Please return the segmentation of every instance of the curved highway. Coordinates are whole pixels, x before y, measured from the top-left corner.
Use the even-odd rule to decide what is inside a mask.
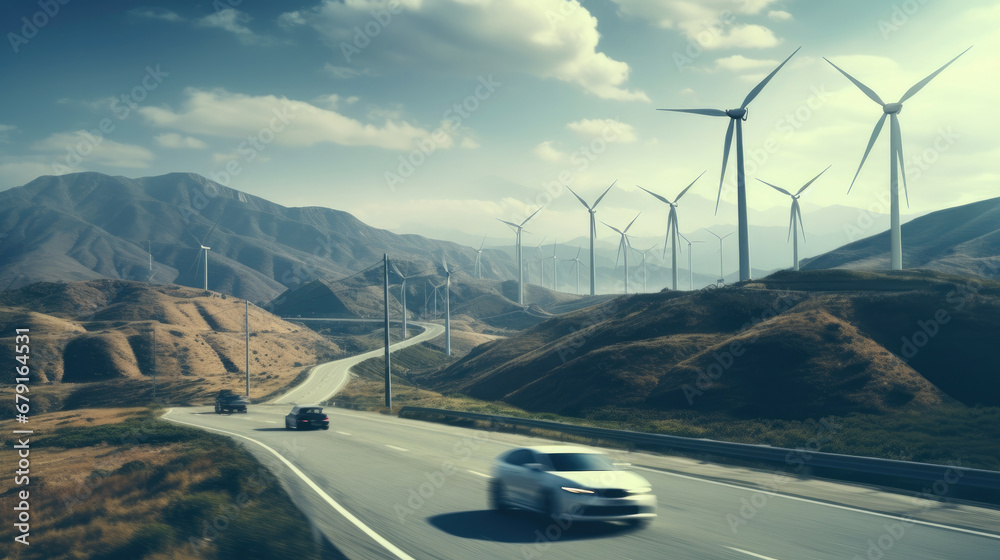
[[[930,507],[895,494],[883,494],[885,503],[894,500],[902,505],[897,516],[862,510],[654,468],[638,467],[651,482],[659,501],[659,516],[648,529],[634,529],[608,523],[563,525],[538,515],[499,514],[486,509],[486,483],[492,459],[511,446],[540,442],[536,438],[479,431],[348,410],[331,410],[331,430],[297,433],[282,429],[290,397],[319,402],[343,382],[326,379],[346,376],[345,360],[317,367],[315,393],[294,391],[270,404],[253,406],[247,414],[216,416],[210,407],[173,409],[164,416],[169,420],[222,432],[240,441],[276,475],[297,505],[335,546],[351,559],[541,559],[762,559],[767,560],[856,559],[996,559],[1000,544],[995,510],[943,508],[946,522],[913,521],[910,516]],[[845,495],[863,493],[870,502],[881,503],[878,491],[816,481]],[[617,456],[636,465],[660,465],[670,459],[620,452]],[[979,524],[962,522],[964,516],[980,515]],[[428,337],[433,335],[433,324],[422,324]],[[406,342],[419,343],[419,335]]]

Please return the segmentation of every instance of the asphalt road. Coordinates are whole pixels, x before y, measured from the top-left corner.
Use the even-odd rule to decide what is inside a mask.
[[[210,406],[168,410],[166,419],[225,433],[242,443],[276,475],[297,505],[338,549],[351,559],[593,559],[752,559],[797,560],[820,559],[941,559],[996,560],[1000,551],[1000,526],[991,531],[972,530],[945,523],[928,523],[792,496],[761,492],[755,488],[637,466],[651,483],[658,498],[659,516],[648,529],[636,529],[613,523],[562,523],[535,514],[500,514],[486,509],[486,488],[492,460],[509,447],[541,441],[523,436],[477,431],[363,412],[329,409],[332,427],[327,431],[293,432],[284,430],[284,417],[293,402],[318,402],[331,396],[347,381],[350,365],[381,354],[381,350],[315,367],[307,382],[268,404],[252,406],[247,414],[215,415]],[[441,325],[419,322],[426,332],[394,345],[394,349],[441,335]],[[657,463],[646,455],[609,452],[637,465]]]

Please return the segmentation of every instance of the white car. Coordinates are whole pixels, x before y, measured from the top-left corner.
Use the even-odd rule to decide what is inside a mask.
[[[564,520],[625,521],[637,526],[644,526],[656,517],[656,498],[648,481],[637,473],[619,468],[604,454],[588,448],[576,446],[551,445],[511,449],[501,454],[495,461],[489,486],[489,499],[491,508],[501,511],[517,508],[540,512]]]

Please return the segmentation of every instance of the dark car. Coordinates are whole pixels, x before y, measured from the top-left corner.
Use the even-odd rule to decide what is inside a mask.
[[[289,430],[294,429],[300,429],[321,428],[325,430],[329,429],[329,418],[323,411],[322,407],[315,405],[301,405],[293,407],[290,413],[285,417],[285,428]]]
[[[251,404],[249,400],[243,396],[234,393],[230,390],[225,389],[220,390],[215,400],[215,414],[238,412],[239,413],[247,413],[247,404]]]

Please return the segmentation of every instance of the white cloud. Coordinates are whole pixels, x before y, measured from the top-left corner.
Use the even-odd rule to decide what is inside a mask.
[[[733,56],[721,58],[716,60],[714,70],[734,71],[739,72],[749,70],[772,69],[778,66],[781,61],[768,59],[753,59],[745,57],[741,55],[733,55]]]
[[[279,145],[310,146],[326,142],[349,146],[369,146],[395,150],[412,150],[416,141],[429,137],[430,132],[401,120],[386,119],[381,126],[347,117],[332,110],[324,109],[303,101],[291,100],[270,95],[255,96],[233,93],[220,89],[207,91],[190,88],[186,91],[187,98],[182,109],[176,111],[160,107],[142,107],[137,110],[149,124],[186,133],[238,139],[254,136]],[[442,130],[443,142],[435,137],[437,147],[450,147],[452,139],[447,130]]]
[[[54,163],[61,163],[72,168],[88,161],[113,167],[132,168],[146,168],[154,158],[153,153],[141,146],[120,143],[81,130],[74,132],[55,133],[31,146],[32,150],[43,152],[52,152],[55,159]]]
[[[794,20],[792,14],[786,11],[780,10],[772,10],[768,12],[768,17],[772,20],[782,22]]]
[[[404,66],[439,71],[493,74],[523,73],[543,78],[552,78],[576,85],[589,93],[605,99],[650,101],[644,92],[626,89],[630,69],[627,63],[613,59],[598,50],[597,20],[576,0],[405,0],[398,4],[380,0],[346,2],[325,0],[310,10],[286,13],[278,20],[285,25],[308,25],[316,29],[335,52],[342,55],[349,64],[361,64],[370,69]],[[393,6],[402,6],[393,14],[387,10]],[[372,13],[382,14],[382,24]]]
[[[573,122],[567,124],[567,128],[588,139],[601,137],[607,139],[614,138],[614,141],[624,143],[633,142],[637,140],[635,132],[635,128],[631,125],[612,119],[584,119]]]
[[[265,42],[264,38],[257,35],[244,24],[249,22],[251,18],[248,14],[232,8],[227,8],[215,12],[196,21],[199,26],[222,29],[235,35],[243,44],[251,44]]]
[[[560,151],[554,147],[552,141],[544,141],[533,148],[533,153],[542,160],[552,163],[560,163],[568,160],[568,154]]]
[[[156,19],[175,23],[184,21],[184,18],[172,11],[160,8],[137,8],[127,12],[131,15],[149,19]]]
[[[0,190],[5,190],[12,187],[23,185],[41,176],[48,175],[58,175],[74,171],[67,169],[54,169],[50,163],[45,163],[41,161],[32,161],[25,158],[21,157],[16,161],[8,161],[0,162]]]
[[[193,149],[204,149],[208,147],[206,143],[196,138],[181,135],[177,133],[165,133],[154,136],[154,140],[162,147],[176,149],[184,148]]]
[[[756,15],[778,0],[749,0],[737,2],[730,0],[712,0],[656,2],[645,0],[614,0],[623,14],[653,21],[662,28],[679,30],[690,40],[705,49],[742,48],[768,48],[781,43],[771,30],[761,25],[742,23],[739,16]]]

